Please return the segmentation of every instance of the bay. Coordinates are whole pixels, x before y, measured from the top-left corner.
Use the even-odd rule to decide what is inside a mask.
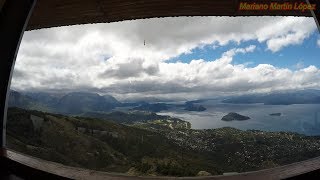
[[[208,109],[202,112],[196,112],[188,111],[178,108],[172,108],[166,111],[162,111],[156,114],[163,115],[167,115],[179,118],[190,122],[193,129],[212,129],[224,127],[232,127],[244,130],[253,129],[267,131],[278,131],[295,132],[307,135],[320,135],[320,104],[304,104],[282,105],[247,104],[228,104],[222,103],[212,100],[200,103]],[[231,122],[222,121],[221,118],[230,112],[235,112],[250,117],[251,119],[243,121],[229,121]],[[281,113],[281,116],[271,116],[272,113]]]

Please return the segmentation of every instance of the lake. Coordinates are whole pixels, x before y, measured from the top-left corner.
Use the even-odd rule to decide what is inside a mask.
[[[283,105],[246,104],[229,104],[221,103],[212,100],[201,103],[199,103],[207,108],[207,110],[202,112],[196,112],[186,111],[182,109],[176,108],[169,109],[168,111],[161,111],[158,115],[167,115],[179,118],[190,122],[193,129],[208,129],[226,127],[232,127],[244,130],[251,129],[270,131],[286,131],[295,132],[308,135],[320,135],[320,104],[305,104]],[[221,120],[221,118],[230,112],[235,112],[250,117],[251,119],[244,121],[234,121],[226,122]],[[281,116],[270,116],[271,113],[281,113]]]

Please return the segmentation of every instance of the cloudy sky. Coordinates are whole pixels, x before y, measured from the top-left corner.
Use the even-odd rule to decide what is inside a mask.
[[[87,91],[113,95],[120,99],[136,97],[154,97],[182,99],[192,99],[224,95],[297,89],[320,89],[320,35],[312,18],[292,17],[181,17],[177,18],[166,18],[129,21],[107,24],[96,24],[72,26],[46,29],[25,32],[18,55],[14,71],[11,88],[20,91],[56,91],[60,92],[77,91]]]

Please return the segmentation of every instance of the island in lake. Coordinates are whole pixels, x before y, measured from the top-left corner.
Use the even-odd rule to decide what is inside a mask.
[[[205,107],[201,105],[197,105],[192,103],[185,103],[185,109],[183,110],[192,111],[200,111],[198,112],[202,111],[204,111],[207,109]]]
[[[221,120],[226,121],[232,121],[236,120],[241,121],[250,119],[250,117],[241,115],[237,113],[233,112],[228,113],[227,115],[223,116]]]
[[[272,116],[281,116],[283,114],[279,113],[272,113],[268,115]]]

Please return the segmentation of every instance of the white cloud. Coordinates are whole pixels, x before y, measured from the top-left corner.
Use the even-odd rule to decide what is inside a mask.
[[[268,41],[267,44],[268,48],[273,52],[276,52],[280,50],[284,47],[290,45],[301,44],[306,37],[306,34],[302,33],[298,33],[292,34],[291,33],[284,36],[275,38]]]
[[[299,69],[301,69],[305,67],[304,62],[303,61],[299,61],[294,67],[294,68]]]
[[[104,24],[96,24],[55,28],[26,32],[23,39],[18,56],[12,83],[12,87],[19,90],[89,90],[106,93],[133,95],[151,95],[177,97],[195,97],[203,95],[216,95],[220,93],[230,93],[264,91],[268,91],[276,89],[287,89],[319,86],[319,70],[312,66],[294,71],[287,69],[282,69],[269,65],[261,64],[255,67],[248,68],[246,64],[232,65],[233,57],[237,54],[253,53],[257,46],[242,47],[241,42],[252,40],[256,40],[267,45],[268,50],[274,52],[279,51],[286,46],[299,44],[317,29],[312,18],[284,17],[249,17],[245,18],[219,17],[185,17],[183,18],[172,18],[150,19]],[[192,49],[206,45],[212,45],[213,48],[223,46],[231,42],[237,42],[241,48],[232,49],[222,54],[220,58],[209,61],[199,59],[193,60],[189,63],[169,63],[168,59],[192,52]]]
[[[318,47],[320,47],[320,39],[318,39],[317,42]]]
[[[267,25],[263,28],[257,30],[257,37],[260,43],[266,41],[268,49],[272,51],[272,52],[276,52],[287,46],[300,44],[304,41],[303,40],[310,36],[311,33],[316,30],[316,28],[315,23],[311,22],[311,18],[307,19],[303,18],[294,18],[286,17],[288,18],[284,18],[279,21],[269,22],[274,24],[269,24]]]

